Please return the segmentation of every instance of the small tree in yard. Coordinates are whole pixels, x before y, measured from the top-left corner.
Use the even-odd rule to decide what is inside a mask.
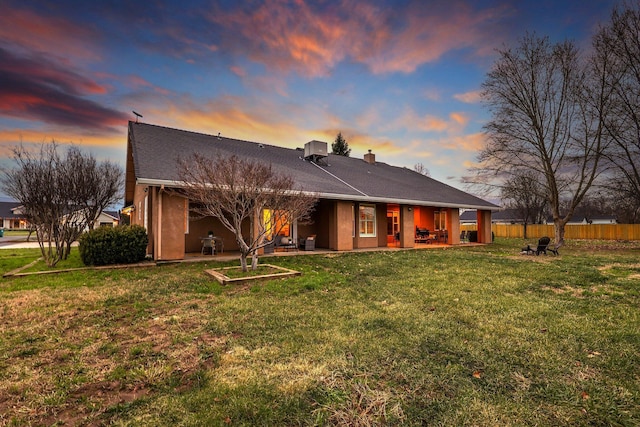
[[[251,269],[256,270],[258,263],[258,250],[271,242],[266,239],[267,235],[278,235],[286,224],[290,224],[296,221],[308,221],[318,198],[295,188],[291,177],[277,173],[270,165],[233,156],[229,157],[221,156],[211,159],[199,154],[195,154],[188,159],[178,160],[178,174],[183,186],[178,191],[194,203],[193,210],[200,215],[215,217],[230,231],[234,234],[240,251],[240,259],[242,270],[247,272],[247,257],[252,256]],[[266,209],[271,213],[266,219],[261,216]],[[249,227],[245,228],[248,220]]]
[[[22,146],[14,149],[14,158],[18,167],[5,173],[2,180],[3,191],[21,203],[24,216],[34,228],[44,260],[50,266],[56,265],[60,260],[68,257],[71,245],[86,228],[90,228],[103,210],[119,200],[122,183],[122,171],[118,166],[108,161],[99,163],[92,155],[83,153],[76,147],[72,146],[61,156],[58,144],[43,144],[38,152],[30,152]]]

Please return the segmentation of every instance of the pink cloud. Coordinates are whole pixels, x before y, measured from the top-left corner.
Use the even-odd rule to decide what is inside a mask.
[[[0,16],[0,39],[33,51],[42,52],[64,52],[64,55],[72,55],[79,59],[99,60],[99,52],[91,42],[100,36],[94,30],[63,18],[42,16],[31,10],[21,9],[14,9],[10,7],[3,7]]]
[[[472,91],[459,94],[454,94],[453,97],[457,100],[465,103],[472,104],[479,103],[482,99],[480,90],[476,90],[478,91]]]
[[[328,76],[338,62],[349,59],[365,64],[376,74],[396,72],[410,73],[423,64],[435,61],[451,50],[470,49],[478,54],[488,52],[487,46],[495,46],[496,30],[491,25],[510,10],[506,8],[476,10],[466,2],[459,1],[437,2],[417,2],[401,10],[383,9],[375,5],[354,0],[344,0],[338,5],[321,7],[300,0],[294,3],[278,0],[268,0],[256,8],[237,9],[233,11],[217,10],[210,15],[210,20],[234,36],[226,39],[223,43],[243,54],[239,49],[249,47],[248,54],[251,59],[279,70],[294,71],[309,77]]]
[[[239,66],[232,66],[230,69],[232,73],[239,77],[246,77],[247,75],[247,73],[244,68],[243,68]]]

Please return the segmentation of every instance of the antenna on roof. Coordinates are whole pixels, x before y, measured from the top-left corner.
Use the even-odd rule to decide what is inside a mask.
[[[143,116],[135,111],[132,111],[133,113],[136,117],[136,123],[138,123],[138,118],[142,118]]]

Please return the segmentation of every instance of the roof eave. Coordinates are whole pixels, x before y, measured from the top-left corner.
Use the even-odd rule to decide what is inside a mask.
[[[309,195],[324,199],[345,200],[352,201],[376,203],[391,203],[404,205],[425,206],[448,208],[476,209],[483,210],[497,211],[501,209],[500,207],[492,204],[486,205],[461,204],[409,199],[377,197],[335,193],[325,193],[303,192]],[[182,187],[185,183],[181,181],[143,178],[137,178],[136,183],[142,185],[146,185],[172,187]]]

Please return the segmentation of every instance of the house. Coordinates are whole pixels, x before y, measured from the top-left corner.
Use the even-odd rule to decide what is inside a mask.
[[[289,224],[286,234],[294,240],[315,234],[315,247],[339,251],[390,246],[415,247],[416,228],[425,228],[438,233],[447,245],[459,244],[460,227],[459,216],[460,209],[477,209],[478,241],[488,243],[491,239],[491,212],[500,209],[496,205],[406,168],[392,166],[375,160],[375,153],[368,152],[363,159],[328,154],[326,142],[310,141],[302,148],[293,149],[141,123],[130,122],[128,130],[126,169],[125,201],[131,224],[143,225],[149,234],[149,252],[155,260],[183,259],[186,253],[201,252],[201,238],[211,231],[224,242],[225,251],[237,249],[235,237],[214,218],[199,218],[190,214],[190,201],[167,189],[180,188],[177,169],[177,158],[188,158],[196,152],[209,157],[236,155],[245,158],[269,163],[275,171],[290,174],[300,188],[319,196],[311,224]]]
[[[105,210],[101,213],[95,221],[94,220],[93,228],[102,227],[114,227],[120,224],[120,216],[118,211]]]
[[[522,214],[518,210],[514,209],[502,209],[492,213],[492,217],[491,219],[493,224],[520,224],[525,223]],[[460,214],[460,224],[477,224],[477,210],[466,210]]]
[[[7,229],[28,229],[28,223],[25,218],[22,214],[20,209],[21,207],[20,203],[16,202],[0,202],[0,217],[1,219],[0,228]]]

